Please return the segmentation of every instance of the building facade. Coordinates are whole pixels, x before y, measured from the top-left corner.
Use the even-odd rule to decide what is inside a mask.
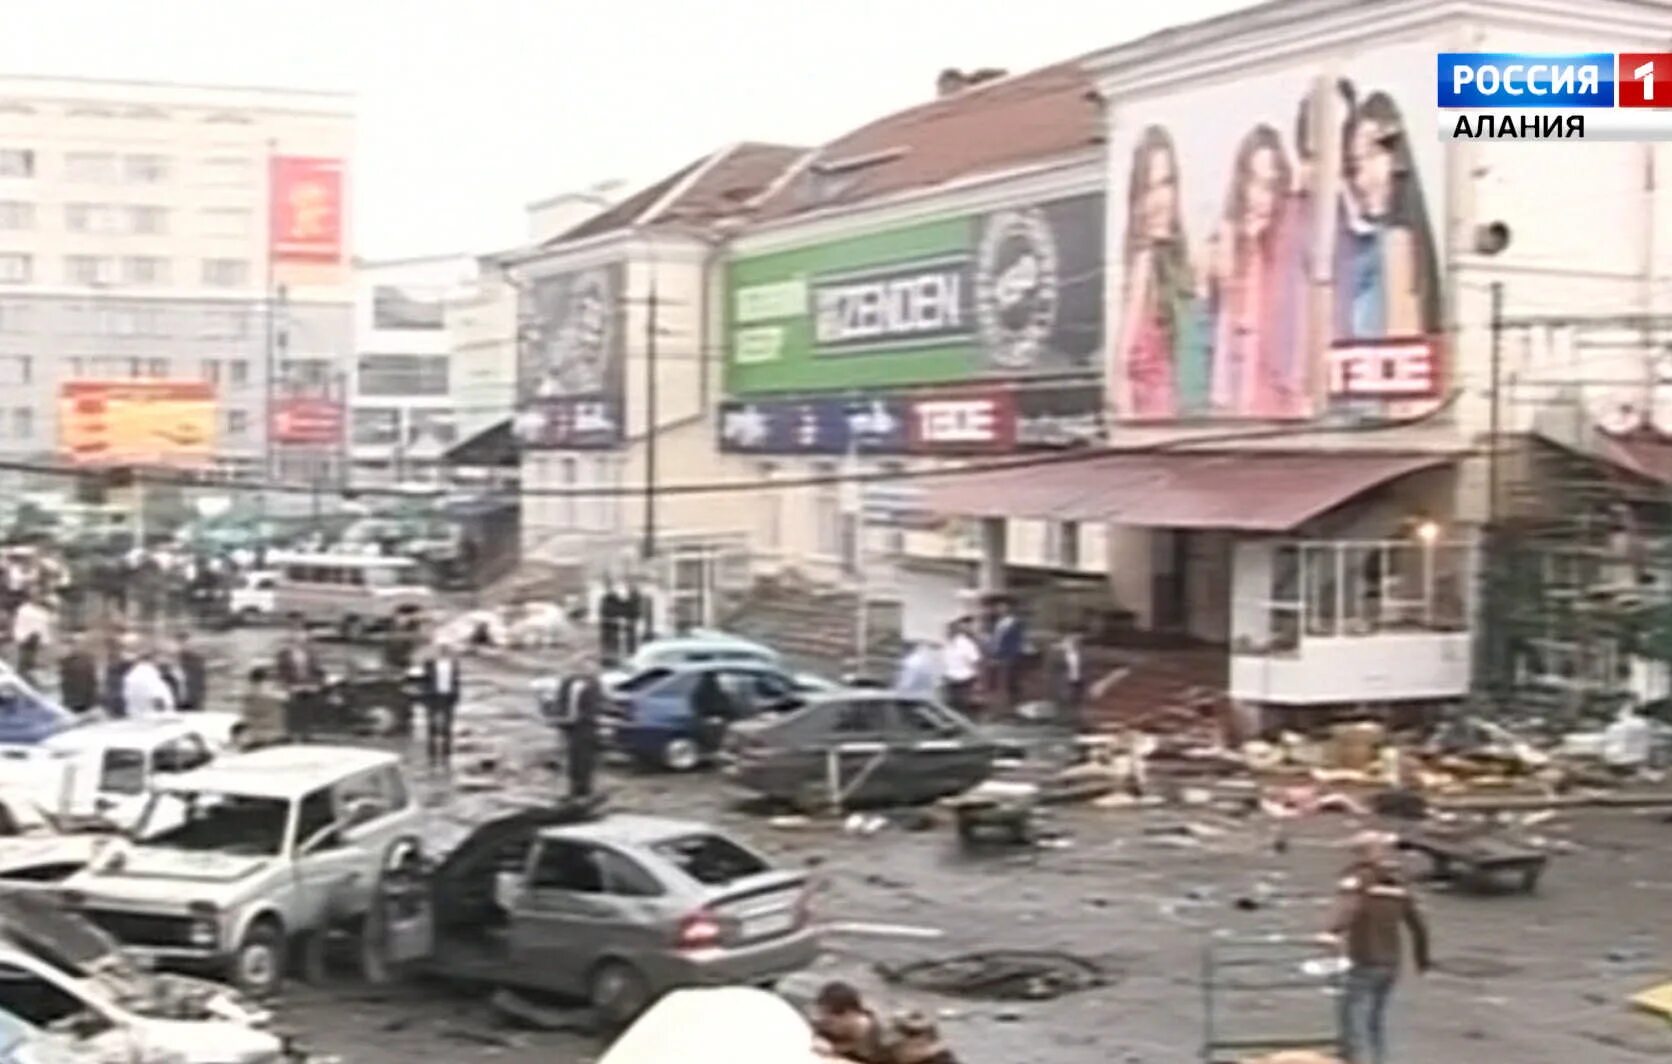
[[[257,475],[277,458],[269,424],[281,379],[334,373],[352,349],[353,318],[345,173],[353,155],[354,118],[350,98],[330,93],[19,77],[0,77],[0,378],[8,386],[0,411],[0,450],[12,456],[53,457],[60,451],[58,408],[61,385],[73,381],[202,381],[213,386],[217,462],[229,471]]]

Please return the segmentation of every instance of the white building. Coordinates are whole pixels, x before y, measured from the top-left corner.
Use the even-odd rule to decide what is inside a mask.
[[[270,399],[275,381],[334,375],[351,349],[353,328],[346,187],[354,148],[353,101],[345,95],[292,90],[0,76],[0,385],[0,453],[45,456],[58,450],[57,395],[67,380],[206,380],[216,387],[218,455],[230,467],[253,472],[267,455]],[[270,233],[271,200],[305,194],[311,234],[299,242]],[[267,296],[283,287],[286,306],[269,331]],[[287,199],[277,216],[301,217]]]

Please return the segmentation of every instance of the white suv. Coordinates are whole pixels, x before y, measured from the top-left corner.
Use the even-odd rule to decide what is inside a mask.
[[[397,855],[409,861],[418,851],[420,811],[395,755],[363,748],[307,744],[279,746],[233,756],[173,778],[156,790],[141,820],[136,843],[113,848],[64,883],[64,900],[137,952],[160,962],[214,970],[250,994],[268,994],[280,987],[292,945],[307,945],[316,957],[326,935],[335,930],[359,931],[385,869]],[[153,836],[146,828],[151,822],[171,825]]]

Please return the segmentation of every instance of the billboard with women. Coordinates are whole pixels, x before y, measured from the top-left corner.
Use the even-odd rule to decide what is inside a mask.
[[[1410,123],[1433,88],[1421,75],[1431,67],[1431,53],[1400,48],[1340,64],[1338,69],[1259,75],[1124,103],[1111,139],[1110,287],[1112,328],[1107,379],[1113,415],[1124,422],[1211,419],[1288,420],[1327,417],[1348,421],[1410,415],[1437,401],[1443,386],[1441,247],[1444,225],[1441,144]]]

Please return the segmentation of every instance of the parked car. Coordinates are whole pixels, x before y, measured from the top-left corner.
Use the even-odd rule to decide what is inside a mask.
[[[270,621],[278,616],[276,602],[276,589],[280,574],[274,570],[255,570],[238,575],[228,597],[228,612],[236,623],[248,626]]]
[[[818,805],[828,797],[833,760],[845,788],[844,805],[909,804],[932,801],[968,790],[988,777],[999,754],[1009,749],[960,714],[932,700],[887,691],[854,689],[810,697],[805,706],[790,713],[740,721],[729,729],[725,746],[726,775],[739,786],[776,800]]]
[[[136,952],[160,962],[213,971],[253,995],[269,994],[281,984],[292,944],[314,945],[336,930],[357,931],[370,906],[390,851],[417,847],[420,812],[396,754],[348,746],[301,744],[271,747],[231,756],[158,784],[138,825],[139,840],[106,854],[64,884],[65,899]],[[150,826],[158,822],[175,825],[157,833]]]
[[[720,661],[749,661],[781,666],[781,656],[773,649],[755,641],[713,630],[698,629],[681,635],[661,638],[645,643],[621,668],[604,672],[602,679],[606,689],[652,667]]]
[[[775,664],[749,660],[658,665],[645,669],[612,687],[603,729],[606,742],[642,765],[657,766],[676,771],[692,771],[706,760],[705,745],[692,699],[702,676],[713,675],[729,701],[731,721],[799,706],[807,695],[839,689],[837,685],[809,674],[791,674]]]
[[[530,809],[481,825],[432,872],[418,907],[389,898],[379,912],[399,915],[378,934],[392,946],[391,959],[446,978],[525,988],[589,1001],[611,1025],[624,1025],[670,989],[692,986],[767,983],[810,966],[819,948],[810,917],[807,876],[802,871],[779,868],[757,851],[701,822],[632,815],[590,816],[585,808]]]
[[[133,1061],[137,1064],[271,1064],[297,1058],[279,1036],[266,1028],[271,1016],[227,988],[200,980],[151,973],[136,966],[113,939],[39,894],[0,892],[0,1008],[31,1027],[65,1035],[67,1042],[101,1061]]]
[[[40,806],[27,791],[20,788],[0,786],[0,887],[21,889],[59,883],[83,868],[117,838],[109,828],[98,829],[94,825],[72,823],[55,817]]]
[[[204,765],[234,744],[240,721],[234,713],[196,712],[188,714],[94,722],[70,727],[33,746],[0,748],[0,782],[29,792],[40,806],[59,817],[103,820],[122,830],[134,829],[157,782]]]

